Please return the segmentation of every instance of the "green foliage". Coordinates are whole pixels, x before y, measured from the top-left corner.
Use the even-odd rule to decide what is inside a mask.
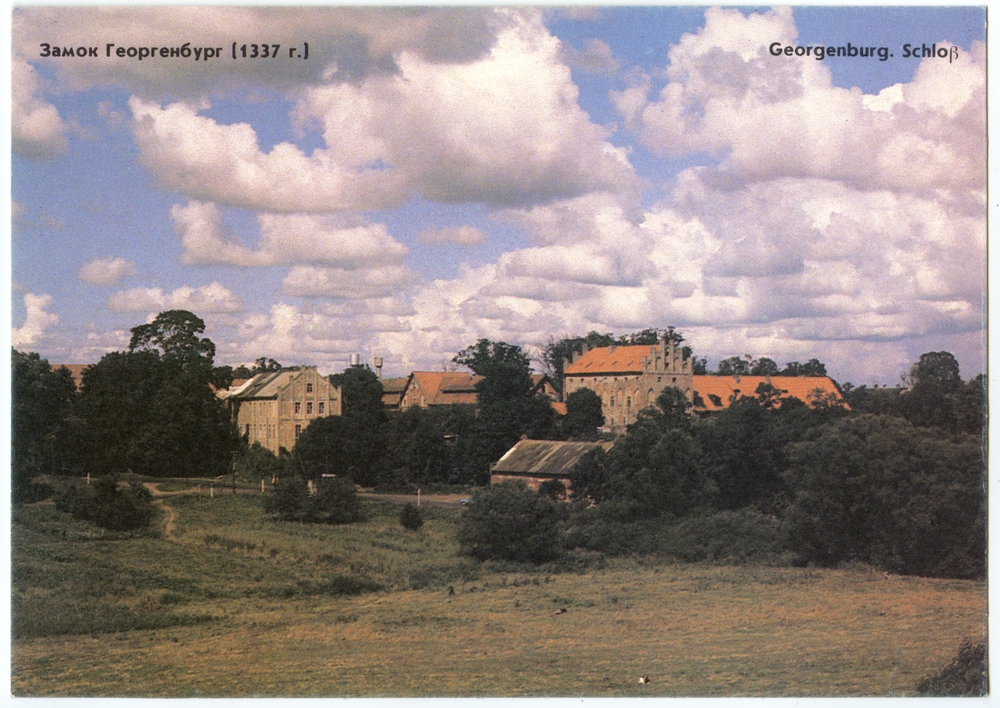
[[[341,389],[342,403],[342,413],[344,417],[362,421],[366,427],[372,428],[385,422],[386,413],[382,402],[383,387],[376,374],[366,367],[352,366],[341,373],[330,377],[333,385]]]
[[[454,357],[453,361],[468,368],[474,373],[482,378],[477,385],[477,399],[481,408],[529,397],[533,385],[530,360],[520,347],[503,342],[493,342],[487,339],[480,339],[477,343],[461,351]]]
[[[56,500],[56,507],[61,511],[71,514],[74,518],[91,522],[105,529],[113,531],[132,531],[148,526],[155,517],[155,512],[149,491],[138,482],[131,482],[123,489],[119,488],[116,477],[101,477],[89,485],[79,482],[71,483],[64,488]]]
[[[480,560],[496,560],[518,562],[541,563],[557,559],[563,551],[557,506],[553,501],[529,489],[522,480],[493,485],[478,490],[462,514],[458,532],[458,538],[462,553]]]
[[[569,440],[593,441],[598,439],[598,428],[604,425],[605,421],[600,397],[593,391],[587,388],[582,388],[567,395],[565,401],[567,412],[560,422],[562,436]]]
[[[964,640],[960,647],[957,656],[937,673],[921,680],[916,687],[916,691],[923,696],[946,697],[977,697],[989,695],[989,680],[986,643],[982,641],[975,643],[970,640]]]
[[[199,319],[184,311],[171,311],[157,318],[153,323],[135,328],[129,352],[110,352],[84,372],[78,412],[81,422],[81,448],[86,469],[93,474],[133,472],[153,476],[218,476],[227,472],[237,440],[228,412],[211,387],[213,343],[195,335],[205,327]]]
[[[375,486],[387,475],[387,451],[383,426],[372,422],[368,417],[328,416],[313,419],[300,435],[293,452],[293,465],[305,478],[318,480],[324,475],[331,475],[350,480],[363,486]]]
[[[311,491],[306,481],[298,477],[293,477],[279,480],[264,499],[264,511],[284,521],[290,521],[336,525],[353,523],[364,520],[361,504],[354,485],[348,481],[340,478],[322,478],[314,486],[315,492]]]
[[[131,328],[132,335],[128,347],[128,352],[143,351],[157,352],[163,359],[177,363],[187,371],[199,370],[205,375],[210,374],[215,353],[215,345],[210,339],[197,336],[205,331],[205,322],[188,310],[170,310],[158,314],[152,322]]]
[[[788,535],[787,529],[782,521],[751,508],[734,511],[714,511],[701,514],[694,514],[668,525],[657,534],[656,552],[683,562],[707,562],[741,564],[746,563],[785,565],[790,559],[787,551]]]
[[[974,437],[955,439],[933,429],[919,428],[895,417],[863,415],[822,426],[808,440],[789,447],[789,470],[786,476],[794,497],[786,513],[793,549],[806,561],[827,565],[856,560],[898,573],[944,577],[979,578],[985,574],[986,546],[985,468],[981,441]]]
[[[243,446],[235,461],[235,469],[238,478],[245,481],[259,483],[262,479],[269,480],[282,474],[286,468],[286,464],[258,441],[249,446]]]
[[[409,530],[418,530],[424,523],[420,510],[413,503],[407,503],[402,508],[400,512],[400,524],[405,528]]]
[[[61,473],[74,463],[77,453],[78,425],[73,416],[73,407],[77,398],[75,382],[66,368],[54,369],[36,353],[23,353],[12,349],[11,412],[11,490],[14,503],[36,500],[38,490],[29,489],[32,478],[41,473]]]

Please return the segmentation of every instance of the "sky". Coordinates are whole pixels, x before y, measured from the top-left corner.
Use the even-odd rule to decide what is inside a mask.
[[[563,337],[674,326],[709,367],[732,355],[768,356],[779,364],[819,358],[839,383],[895,385],[924,351],[951,351],[967,379],[985,370],[986,250],[985,9],[977,8],[458,7],[445,9],[192,7],[16,8],[12,15],[11,344],[57,363],[90,363],[127,346],[131,328],[169,309],[189,309],[204,320],[219,364],[248,364],[263,356],[336,374],[356,355],[383,358],[386,377],[448,367],[457,352],[483,338],[520,345],[537,358],[545,344]],[[856,57],[795,55],[817,45],[860,49]],[[184,46],[193,56],[139,56],[139,48]],[[943,51],[946,57],[906,57],[906,44]],[[95,47],[97,56],[55,56],[55,48]]]

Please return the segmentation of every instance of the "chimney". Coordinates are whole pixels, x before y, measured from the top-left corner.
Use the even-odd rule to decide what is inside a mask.
[[[381,371],[383,364],[383,358],[376,356],[374,359],[374,365],[376,370],[377,378],[381,381]]]

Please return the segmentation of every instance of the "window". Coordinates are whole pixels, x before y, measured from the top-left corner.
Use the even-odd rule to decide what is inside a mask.
[[[295,437],[296,441],[299,437],[301,432],[302,427],[300,424],[296,424],[295,427]]]
[[[309,400],[306,404],[306,414],[310,416],[313,412],[313,402]]]
[[[613,407],[615,406],[615,398],[614,394],[611,394],[610,399],[610,406]]]
[[[629,395],[626,399],[626,408],[631,408],[632,403],[632,399]]]
[[[301,402],[295,400],[294,405],[294,413],[298,415],[301,411]]]
[[[324,415],[325,406],[325,402],[321,401],[319,402],[318,403],[318,414],[320,415]]]
[[[306,393],[312,393],[313,391],[313,384],[311,383],[306,383]]]

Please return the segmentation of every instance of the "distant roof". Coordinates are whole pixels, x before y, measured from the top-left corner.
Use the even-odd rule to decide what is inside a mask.
[[[599,347],[587,351],[572,364],[564,368],[564,374],[569,375],[579,374],[610,373],[618,374],[627,373],[643,373],[642,362],[643,357],[655,356],[654,352],[658,345],[629,345],[627,346]]]
[[[762,383],[768,383],[781,391],[781,397],[793,397],[811,405],[818,394],[823,395],[833,395],[837,400],[841,400],[841,395],[830,377],[730,376],[695,375],[693,379],[693,390],[700,398],[694,410],[712,412],[727,408],[732,400],[743,397],[755,397],[758,386]]]
[[[381,381],[383,391],[382,396],[382,402],[384,406],[391,408],[398,408],[403,394],[410,377],[399,377],[383,379]]]
[[[583,456],[595,449],[602,447],[609,450],[611,443],[577,442],[530,440],[521,440],[502,457],[491,470],[491,474],[517,474],[535,477],[567,477]]]
[[[428,406],[466,403],[471,404],[477,403],[476,385],[482,378],[466,372],[429,372],[413,371],[410,378],[411,386],[415,383],[423,394]]]
[[[81,388],[83,372],[92,365],[88,364],[50,364],[51,368],[54,372],[60,368],[65,368],[69,371],[75,382],[77,389]]]
[[[218,397],[225,399],[236,397],[245,399],[254,398],[276,398],[280,390],[307,367],[296,367],[275,371],[270,371],[261,373],[239,383],[235,380],[232,386],[228,389],[217,392]]]

